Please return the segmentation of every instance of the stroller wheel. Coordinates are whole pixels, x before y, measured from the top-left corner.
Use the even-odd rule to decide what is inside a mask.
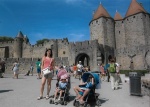
[[[76,100],[73,101],[73,106],[77,105],[76,104]]]
[[[84,107],[91,107],[91,105],[86,103],[85,102]]]
[[[80,107],[80,103],[81,102],[77,101],[76,100],[75,107]]]
[[[62,105],[64,105],[64,102],[62,101],[59,103]]]
[[[49,103],[52,104],[52,100],[51,98]]]
[[[67,103],[68,102],[64,101],[64,105],[67,105]]]
[[[101,106],[101,102],[100,99],[97,99],[96,102],[96,104],[98,107]]]
[[[58,105],[57,101],[56,103],[55,101],[55,105]]]

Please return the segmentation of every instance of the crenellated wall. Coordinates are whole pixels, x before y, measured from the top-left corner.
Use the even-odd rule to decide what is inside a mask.
[[[150,14],[148,13],[138,13],[133,15],[132,15],[120,20],[115,20],[111,18],[105,17],[101,17],[95,20],[92,20],[89,25],[90,27],[90,34],[91,40],[87,41],[75,42],[69,42],[67,38],[59,39],[51,39],[47,41],[40,45],[31,45],[29,42],[28,38],[22,38],[23,34],[20,32],[21,35],[15,38],[14,37],[14,41],[4,42],[0,42],[0,58],[5,58],[6,62],[7,72],[12,73],[12,65],[15,60],[18,60],[20,63],[20,72],[25,73],[29,68],[32,62],[33,63],[35,67],[35,63],[39,57],[41,59],[44,55],[46,49],[51,48],[53,51],[53,56],[55,59],[55,64],[58,65],[70,65],[77,64],[79,60],[83,60],[81,61],[86,65],[90,66],[91,70],[99,70],[98,66],[97,65],[103,62],[104,63],[108,63],[108,59],[107,59],[109,55],[116,56],[116,59],[118,63],[122,65],[121,68],[126,70],[129,69],[132,60],[134,64],[134,69],[139,70],[147,69],[146,58],[150,58],[149,54],[148,53],[146,57],[146,52],[150,51]],[[132,58],[130,57],[134,55],[136,55]],[[36,72],[36,69],[34,69],[34,72]]]

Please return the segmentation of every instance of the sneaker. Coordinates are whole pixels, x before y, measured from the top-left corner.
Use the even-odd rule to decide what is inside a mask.
[[[117,89],[118,89],[118,87],[114,88]]]
[[[58,98],[58,102],[59,101],[62,99]]]
[[[43,97],[41,96],[36,99],[39,100],[43,99]]]
[[[112,90],[115,90],[115,87],[113,87]]]

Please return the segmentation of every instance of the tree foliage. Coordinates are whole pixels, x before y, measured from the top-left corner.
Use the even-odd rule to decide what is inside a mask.
[[[12,37],[0,36],[0,42],[5,42],[10,41],[14,41],[14,39]]]
[[[36,41],[36,45],[43,44],[45,41],[49,41],[49,39],[44,39]]]

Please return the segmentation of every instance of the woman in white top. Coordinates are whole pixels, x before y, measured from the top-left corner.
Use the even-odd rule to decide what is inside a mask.
[[[19,66],[19,65],[18,61],[15,61],[13,65],[13,67],[14,77],[12,77],[18,79]]]

